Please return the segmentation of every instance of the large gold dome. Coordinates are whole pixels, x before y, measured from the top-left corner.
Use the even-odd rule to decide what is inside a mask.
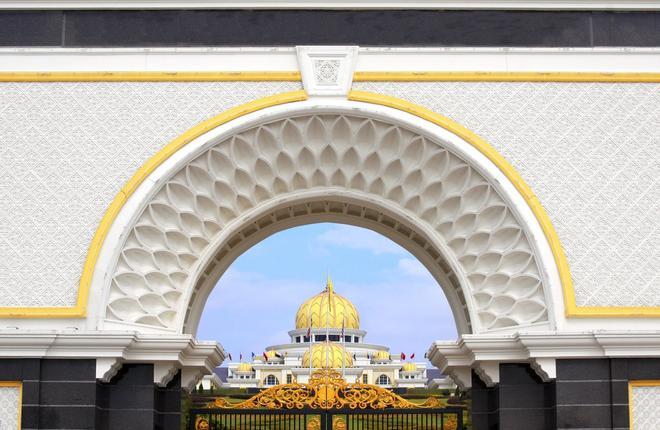
[[[333,368],[338,369],[344,367],[352,367],[353,363],[352,357],[350,355],[341,345],[325,342],[324,343],[314,344],[312,347],[312,368]],[[302,367],[310,367],[310,353],[308,349],[304,354],[302,360]]]
[[[309,327],[316,328],[333,328],[338,329],[342,328],[342,323],[346,329],[359,329],[359,315],[355,307],[349,300],[342,296],[334,293],[332,282],[329,278],[325,290],[309,299],[300,306],[296,315],[296,329],[304,329]]]

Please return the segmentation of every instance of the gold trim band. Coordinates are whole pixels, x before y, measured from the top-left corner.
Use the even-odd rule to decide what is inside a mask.
[[[301,74],[296,71],[289,71],[277,72],[273,71],[251,72],[240,71],[234,72],[168,72],[164,71],[148,72],[125,72],[120,71],[116,72],[0,72],[0,82],[187,82],[242,81],[301,81]]]
[[[651,83],[660,82],[660,73],[606,73],[584,72],[475,72],[471,71],[455,72],[409,71],[411,72],[356,72],[353,81],[360,82],[368,81],[373,82],[431,82],[435,81],[448,82],[578,82],[599,82],[606,83],[610,82],[637,83]]]
[[[363,71],[354,73],[354,82],[455,82],[550,82],[655,83],[660,82],[660,73],[608,73],[586,72],[485,72],[471,71],[453,72],[419,71],[389,72]],[[260,81],[301,81],[301,74],[297,71],[271,71],[201,72],[177,72],[171,71],[135,72],[120,71],[112,72],[0,72],[0,82],[185,82]]]

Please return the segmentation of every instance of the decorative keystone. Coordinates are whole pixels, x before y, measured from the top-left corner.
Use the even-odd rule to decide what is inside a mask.
[[[297,46],[296,50],[304,88],[309,96],[346,96],[351,88],[358,50],[358,46]]]

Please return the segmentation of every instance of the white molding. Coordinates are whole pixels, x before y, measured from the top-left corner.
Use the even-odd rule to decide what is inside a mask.
[[[489,387],[493,387],[499,383],[500,379],[499,362],[485,361],[476,363],[474,368],[475,372],[484,383]]]
[[[173,362],[155,362],[154,365],[154,372],[153,379],[155,384],[160,387],[166,387],[176,374],[179,369],[177,363]]]
[[[588,48],[520,48],[458,47],[370,48],[361,47],[355,67],[356,72],[373,71],[395,72],[401,71],[470,72],[558,72],[639,73],[660,71],[660,48],[618,48],[610,47]],[[44,48],[6,47],[0,49],[0,71],[69,72],[230,72],[271,71],[287,72],[299,70],[295,47],[239,47],[163,48]]]
[[[161,386],[167,385],[180,367],[188,375],[193,373],[201,378],[204,374],[210,374],[225,358],[224,352],[216,342],[201,342],[189,335],[146,335],[133,332],[85,332],[79,333],[59,332],[14,331],[16,332],[0,332],[0,358],[60,358],[79,359],[92,358],[96,359],[96,378],[108,383],[116,374],[124,362],[133,362],[154,363],[154,382]]]
[[[544,382],[548,382],[556,378],[556,359],[547,357],[543,358],[534,358],[530,363],[531,367],[535,372]]]
[[[112,378],[116,375],[121,368],[123,364],[123,359],[116,357],[105,357],[101,358],[96,358],[96,379],[106,383],[110,382]]]
[[[458,385],[464,384],[466,369],[472,368],[489,387],[496,384],[499,379],[499,373],[496,369],[500,363],[515,362],[528,362],[543,381],[548,381],[556,378],[556,360],[573,358],[636,357],[660,357],[660,331],[619,331],[606,333],[596,332],[582,332],[570,333],[552,332],[520,333],[512,335],[464,335],[455,342],[439,341],[434,343],[429,350],[428,357],[432,364],[453,378]]]
[[[57,1],[53,0],[12,0],[0,2],[0,8],[5,9],[327,9],[436,9],[453,10],[487,9],[500,10],[508,9],[516,10],[660,10],[660,4],[654,0],[637,0],[633,1],[617,0],[571,0],[564,1],[550,0],[480,0],[471,2],[452,0],[414,0],[408,1],[364,0],[354,2],[347,0],[335,0],[331,2],[296,0],[254,0],[243,2],[239,1],[199,0],[188,2],[177,0],[143,0],[139,1],[121,0],[108,0],[102,1],[80,0]]]

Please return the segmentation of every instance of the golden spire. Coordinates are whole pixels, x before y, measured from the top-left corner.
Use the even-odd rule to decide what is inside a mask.
[[[328,304],[330,309],[332,309],[333,305],[333,299],[334,289],[332,281],[329,274],[327,276],[326,286],[326,290],[328,294]]]

